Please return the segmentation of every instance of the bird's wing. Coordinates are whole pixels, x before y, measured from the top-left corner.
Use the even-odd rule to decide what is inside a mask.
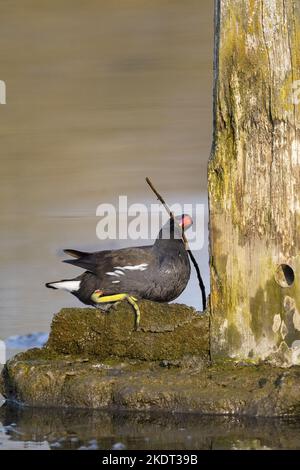
[[[105,263],[105,257],[108,251],[100,251],[102,252],[87,253],[83,253],[75,259],[63,260],[63,262],[82,268],[95,274],[97,274],[98,269],[100,269]],[[78,251],[72,250],[72,253],[79,253]],[[70,253],[71,250],[63,250],[66,252]]]
[[[77,266],[93,273],[100,277],[107,273],[114,273],[114,271],[122,270],[128,273],[132,271],[143,271],[153,260],[151,254],[152,246],[145,246],[143,247],[128,248],[117,250],[110,250],[85,254],[77,259],[65,260],[63,262]]]

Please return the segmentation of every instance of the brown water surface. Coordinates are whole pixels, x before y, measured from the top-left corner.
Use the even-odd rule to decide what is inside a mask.
[[[206,166],[211,144],[213,28],[213,1],[187,0],[50,0],[1,1],[0,58],[0,79],[5,80],[7,88],[7,105],[0,105],[0,221],[0,338],[36,331],[48,331],[53,313],[63,306],[80,305],[78,301],[65,292],[54,292],[44,288],[44,282],[76,276],[80,271],[60,263],[62,247],[99,249],[135,244],[138,242],[100,242],[96,237],[96,206],[102,202],[115,202],[120,194],[127,194],[132,202],[155,202],[144,182],[144,176],[150,176],[169,202],[206,202]],[[197,284],[194,278],[179,301],[201,307]],[[204,249],[196,253],[208,287],[207,242]]]

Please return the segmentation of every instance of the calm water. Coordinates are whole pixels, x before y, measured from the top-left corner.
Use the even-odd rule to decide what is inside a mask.
[[[102,242],[96,238],[96,208],[101,203],[115,203],[120,195],[128,195],[130,202],[156,202],[144,181],[145,176],[150,176],[170,204],[174,202],[200,202],[206,204],[206,167],[211,144],[212,97],[213,3],[196,0],[89,0],[29,0],[15,1],[1,1],[0,60],[0,80],[5,80],[7,89],[7,105],[0,105],[0,218],[0,340],[10,336],[49,330],[53,314],[64,306],[81,305],[76,299],[64,292],[54,292],[44,288],[44,282],[78,275],[79,271],[60,262],[63,247],[96,250],[146,243],[127,240]],[[111,446],[123,437],[139,446],[139,431],[147,424],[138,420],[131,438],[125,419],[119,423],[113,414],[39,412],[35,410],[10,410],[6,407],[0,409],[0,443],[2,448],[35,446],[48,448],[70,435],[62,446],[90,445],[88,440],[101,439],[100,446]],[[196,280],[193,278],[180,300],[200,308],[201,304]],[[207,222],[206,218],[204,248],[196,253],[208,289]],[[96,428],[105,428],[104,441]],[[148,439],[155,439],[151,430]]]
[[[48,331],[53,314],[64,306],[80,305],[76,299],[64,292],[54,292],[44,288],[44,282],[78,275],[78,270],[60,263],[63,247],[96,250],[138,244],[129,240],[101,242],[96,238],[96,209],[99,203],[115,203],[120,194],[128,195],[130,202],[155,202],[143,180],[149,175],[169,202],[206,203],[206,167],[211,145],[212,127],[213,1],[187,0],[50,0],[1,1],[0,58],[0,80],[6,80],[8,104],[0,106],[0,218],[0,338],[40,331]],[[124,446],[131,449],[300,448],[300,426],[297,421],[259,420],[167,414],[25,409],[4,405],[0,410],[0,448],[110,448]],[[201,304],[195,276],[179,300],[200,309]],[[204,248],[196,253],[208,291],[207,215],[206,211]]]
[[[170,414],[142,412],[137,413],[78,410],[53,410],[22,408],[12,408],[5,406],[0,409],[0,448],[23,449],[147,449],[179,449],[184,450],[193,449],[300,449],[300,422],[295,420],[249,419],[245,418],[201,416],[193,414]]]
[[[133,241],[99,241],[96,236],[96,207],[102,202],[114,203],[120,194],[126,194],[131,202],[155,202],[144,180],[149,175],[169,202],[206,202],[206,167],[211,143],[213,28],[213,1],[187,0],[111,0],[50,0],[15,0],[1,2],[0,59],[0,79],[5,80],[7,88],[7,105],[0,105],[0,220],[0,340],[12,335],[48,330],[53,314],[64,306],[81,305],[76,299],[64,292],[54,292],[43,287],[45,282],[75,276],[81,271],[60,263],[63,247],[94,250],[145,243]],[[201,306],[196,280],[192,279],[188,288],[179,300],[197,307]],[[196,252],[208,289],[207,246],[206,242],[203,250]]]

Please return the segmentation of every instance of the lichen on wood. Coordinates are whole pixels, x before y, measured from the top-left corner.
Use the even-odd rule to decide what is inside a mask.
[[[287,365],[300,364],[300,331],[297,319],[300,307],[300,106],[295,95],[297,82],[300,78],[300,4],[294,0],[216,0],[215,86],[214,93],[214,139],[208,174],[209,186],[211,293],[211,335],[212,359],[227,357],[256,361],[267,359],[276,364]],[[281,264],[288,265],[294,272],[294,281],[290,284],[278,283],[276,272]],[[292,310],[286,308],[288,297],[293,300]],[[280,328],[274,331],[273,325],[280,316]]]

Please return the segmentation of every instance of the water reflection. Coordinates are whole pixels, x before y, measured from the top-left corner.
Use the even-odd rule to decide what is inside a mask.
[[[99,449],[123,448],[130,449],[180,449],[184,450],[193,449],[300,449],[300,421],[293,419],[267,419],[243,418],[219,416],[201,416],[194,414],[176,414],[148,412],[132,412],[62,409],[42,409],[22,408],[5,404],[0,410],[0,449],[18,447],[61,449],[78,449],[82,448]]]

